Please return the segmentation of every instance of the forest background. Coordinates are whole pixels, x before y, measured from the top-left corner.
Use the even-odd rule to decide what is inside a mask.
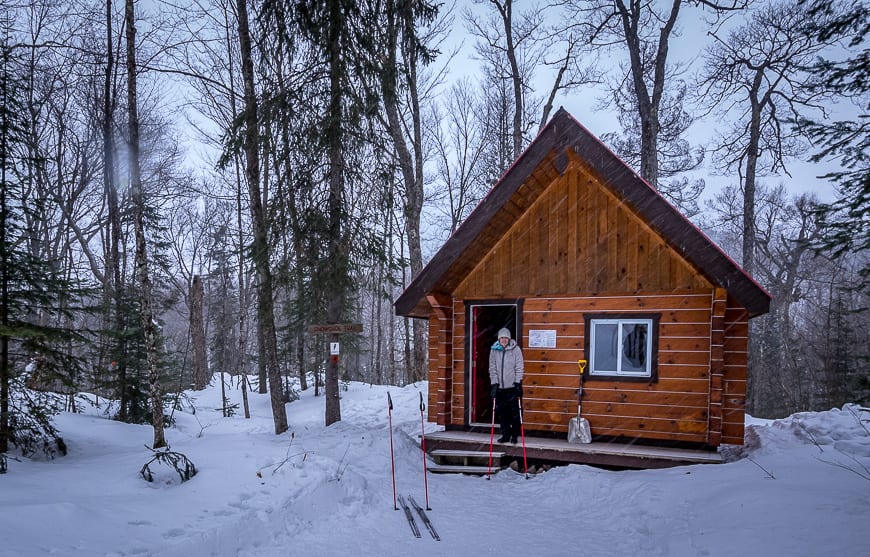
[[[270,392],[276,434],[288,430],[285,405],[299,396],[290,383],[324,394],[326,425],[341,420],[339,389],[342,380],[402,385],[424,379],[427,366],[426,322],[395,317],[391,303],[527,145],[561,103],[740,263],[772,296],[771,313],[753,320],[747,411],[761,418],[870,401],[868,274],[870,179],[868,171],[868,6],[863,2],[703,0],[554,0],[550,2],[478,1],[453,5],[417,0],[2,0],[0,84],[0,457],[14,449],[24,455],[65,451],[50,416],[61,410],[76,410],[78,392],[92,392],[111,401],[105,412],[118,420],[154,424],[154,450],[164,446],[164,412],[186,388],[203,389],[217,371],[243,377],[242,391]],[[329,336],[308,334],[311,324],[363,323],[363,334],[341,336],[342,359],[327,359]],[[240,408],[224,396],[223,415],[249,411],[246,398]]]

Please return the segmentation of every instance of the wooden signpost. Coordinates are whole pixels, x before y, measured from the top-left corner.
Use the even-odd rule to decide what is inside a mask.
[[[346,323],[342,324],[320,324],[310,325],[308,328],[308,334],[326,334],[330,335],[330,360],[333,365],[337,364],[340,351],[338,340],[338,334],[355,333],[359,333],[363,332],[363,325],[356,323]]]
[[[326,362],[326,418],[325,425],[329,426],[336,421],[341,421],[338,388],[338,366],[340,351],[339,334],[363,333],[363,325],[355,323],[345,323],[343,324],[320,324],[310,325],[307,330],[309,334],[328,334],[329,348],[329,356]]]

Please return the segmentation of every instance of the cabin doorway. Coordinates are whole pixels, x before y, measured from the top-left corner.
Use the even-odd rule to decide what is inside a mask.
[[[469,350],[469,360],[467,368],[470,372],[467,378],[466,403],[468,410],[467,421],[469,426],[490,426],[492,422],[493,403],[490,397],[489,362],[490,348],[497,340],[497,332],[504,327],[511,331],[512,338],[517,339],[520,325],[521,306],[517,303],[508,304],[499,302],[482,303],[469,303],[467,314],[469,318],[468,328]]]

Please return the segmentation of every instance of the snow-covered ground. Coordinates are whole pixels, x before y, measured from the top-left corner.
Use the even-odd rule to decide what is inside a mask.
[[[419,395],[425,383],[401,388],[352,383],[342,395],[342,421],[325,428],[322,398],[314,398],[311,389],[287,408],[291,431],[275,437],[267,395],[250,394],[253,418],[220,416],[218,387],[194,394],[196,413],[176,412],[177,425],[165,432],[173,450],[186,454],[200,471],[190,482],[180,483],[173,470],[155,463],[155,483],[146,483],[138,474],[151,455],[152,428],[109,421],[92,407],[82,414],[62,414],[55,420],[69,448],[69,455],[52,461],[10,460],[8,474],[0,476],[0,556],[245,556],[421,555],[454,556],[514,555],[533,556],[772,556],[870,555],[870,434],[855,405],[820,413],[802,413],[778,421],[747,420],[747,446],[730,450],[731,463],[644,471],[609,471],[578,465],[559,467],[527,479],[508,469],[491,477],[429,474],[428,483],[431,519],[443,541],[413,537],[403,513],[393,510],[387,392],[393,397],[393,436],[398,491],[425,504],[421,453]],[[427,422],[427,433],[439,429]]]

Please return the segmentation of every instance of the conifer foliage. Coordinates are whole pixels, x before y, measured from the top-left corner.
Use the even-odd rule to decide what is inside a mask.
[[[857,118],[820,121],[805,120],[800,123],[821,146],[821,150],[813,157],[814,161],[837,160],[842,168],[825,176],[838,185],[840,195],[836,201],[820,206],[819,215],[828,230],[821,248],[839,254],[849,251],[867,251],[870,247],[870,143],[870,49],[866,38],[870,29],[870,6],[863,2],[852,3],[844,10],[844,4],[817,0],[804,0],[813,18],[805,30],[815,39],[822,41],[835,37],[845,37],[849,55],[841,59],[821,58],[812,69],[821,79],[821,83],[847,98],[853,99],[860,110]],[[870,280],[870,268],[865,268],[863,274],[865,280]]]
[[[66,453],[66,446],[50,418],[62,408],[63,400],[59,395],[42,390],[49,383],[56,392],[69,387],[80,367],[67,349],[84,340],[82,335],[63,323],[70,318],[70,287],[60,277],[51,261],[36,251],[37,242],[30,242],[26,225],[29,210],[29,175],[24,169],[40,163],[28,159],[27,128],[23,119],[27,84],[17,77],[24,74],[18,68],[20,62],[5,33],[0,53],[0,453],[9,452],[14,446],[24,455],[40,453],[50,456]]]

